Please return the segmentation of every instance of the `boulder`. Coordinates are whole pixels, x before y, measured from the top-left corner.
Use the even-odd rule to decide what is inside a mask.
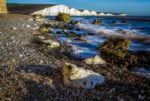
[[[105,59],[105,61],[113,65],[116,65],[120,67],[127,67],[131,66],[130,67],[137,64],[137,57],[128,52],[128,49],[130,41],[126,39],[120,38],[108,38],[108,39],[103,45],[98,48],[98,49],[100,52],[103,59]]]
[[[85,59],[84,62],[89,65],[95,64],[93,65],[102,64],[106,64],[105,60],[103,60],[100,56],[96,55],[95,57]]]
[[[99,85],[102,85],[105,81],[105,80],[104,76],[98,73],[92,72],[94,71],[86,70],[73,64],[65,62],[64,66],[63,67],[62,73],[63,75],[63,79],[64,85],[69,86],[71,86],[79,88],[92,89]]]
[[[63,13],[59,13],[56,17],[55,19],[58,21],[66,22],[70,22],[71,20],[70,15],[68,14]]]

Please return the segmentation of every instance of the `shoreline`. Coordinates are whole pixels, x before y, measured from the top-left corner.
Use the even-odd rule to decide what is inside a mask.
[[[0,93],[2,93],[2,98],[7,99],[7,94],[9,91],[11,96],[8,96],[10,98],[13,100],[29,100],[27,101],[36,100],[68,100],[108,100],[112,98],[118,100],[125,99],[141,99],[141,96],[148,100],[149,96],[148,90],[150,90],[150,85],[149,87],[150,80],[133,74],[127,70],[113,66],[109,65],[110,64],[104,65],[88,65],[84,63],[80,60],[74,58],[70,56],[70,48],[63,43],[60,48],[52,49],[48,49],[44,46],[40,44],[32,42],[33,36],[38,33],[34,30],[46,22],[52,25],[59,25],[59,22],[53,20],[35,21],[28,21],[31,16],[23,15],[11,15],[8,14],[0,16],[0,57],[1,61],[0,62],[0,66],[2,69],[0,75],[3,73],[2,78],[3,78],[0,85]],[[92,70],[92,71],[100,73],[104,75],[106,79],[106,83],[104,85],[98,86],[94,89],[90,90],[85,90],[81,88],[68,87],[64,86],[61,77],[60,71],[63,67],[64,61],[72,63],[85,69]],[[19,85],[16,84],[14,89],[13,87],[16,81]],[[14,95],[13,91],[15,89],[16,93]],[[11,84],[6,85],[8,81]],[[20,89],[18,91],[17,87]]]

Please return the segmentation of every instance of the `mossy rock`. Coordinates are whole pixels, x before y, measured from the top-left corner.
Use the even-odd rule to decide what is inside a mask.
[[[92,23],[93,24],[98,25],[102,24],[102,21],[100,20],[95,19]]]
[[[130,42],[129,40],[121,38],[108,38],[108,39],[103,45],[98,48],[99,50],[104,49],[111,49],[115,50],[118,49],[123,50],[127,50],[129,46]]]
[[[39,29],[38,28],[39,32],[43,33],[47,33],[45,32],[50,33],[52,31],[51,26],[50,24],[45,24],[41,25]]]
[[[71,21],[70,15],[68,14],[63,13],[59,13],[56,17],[55,19],[58,21],[66,22],[67,23]]]
[[[126,39],[118,38],[109,38],[103,45],[98,48],[99,52],[100,51],[102,58],[106,60],[109,63],[113,65],[116,65],[122,67],[127,67],[132,66],[137,64],[137,57],[133,55],[130,54],[127,49],[128,49],[128,48],[130,41]]]

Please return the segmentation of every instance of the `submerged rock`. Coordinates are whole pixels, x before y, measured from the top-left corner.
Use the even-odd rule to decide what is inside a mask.
[[[76,36],[76,38],[80,36],[75,33],[76,32],[71,31],[67,33],[66,32],[66,37],[73,38],[75,38]]]
[[[101,64],[105,64],[106,63],[101,57],[96,55],[95,57],[85,59],[84,62],[87,64],[96,64],[94,65]]]
[[[70,24],[72,25],[76,25],[80,23],[79,21],[71,21]]]
[[[59,35],[63,33],[61,31],[58,31],[55,33]]]
[[[95,19],[92,24],[98,25],[102,24],[102,21],[100,20]]]
[[[78,88],[79,87],[87,89],[91,89],[96,87],[95,86],[103,84],[105,81],[104,75],[103,77],[101,74],[97,73],[94,72],[89,70],[85,70],[80,67],[77,67],[76,65],[69,63],[65,63],[63,69],[62,73],[63,75],[63,81],[66,86],[73,86]]]
[[[118,24],[118,21],[114,20],[112,22],[113,26],[114,25]]]
[[[126,39],[118,38],[109,38],[103,45],[98,48],[98,49],[101,53],[102,58],[104,58],[107,62],[112,64],[113,65],[117,65],[122,67],[126,67],[131,66],[137,64],[137,57],[129,53],[128,50],[129,45],[130,41]]]

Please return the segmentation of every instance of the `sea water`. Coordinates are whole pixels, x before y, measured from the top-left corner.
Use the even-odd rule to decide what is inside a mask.
[[[67,43],[68,45],[72,46],[73,51],[71,55],[77,58],[82,58],[82,59],[95,56],[96,55],[100,55],[100,52],[97,51],[96,48],[103,44],[106,40],[106,37],[109,36],[116,36],[131,37],[129,36],[121,34],[123,33],[118,33],[117,30],[121,30],[126,31],[132,33],[132,37],[135,36],[142,37],[143,39],[143,37],[147,38],[148,42],[139,42],[135,40],[132,40],[129,46],[129,50],[132,51],[150,51],[150,17],[72,17],[73,22],[74,21],[78,21],[80,22],[80,26],[75,26],[80,28],[80,31],[77,31],[76,28],[75,28],[71,30],[65,30],[68,32],[72,31],[76,33],[77,34],[82,35],[83,33],[84,37],[82,38],[86,41],[77,40],[74,38],[69,38],[64,35],[66,34],[59,35],[61,36],[57,37],[58,41]],[[91,23],[96,19],[102,21],[102,24],[98,25],[95,25]],[[53,35],[57,35],[55,33],[58,31],[62,31],[62,29],[54,29],[53,34]],[[123,23],[122,20],[126,20],[128,22]],[[99,32],[103,33],[102,35],[98,34],[95,34]],[[115,24],[112,24],[113,21],[115,21]],[[93,34],[88,34],[88,33],[92,33]],[[51,16],[50,18],[52,18]]]

